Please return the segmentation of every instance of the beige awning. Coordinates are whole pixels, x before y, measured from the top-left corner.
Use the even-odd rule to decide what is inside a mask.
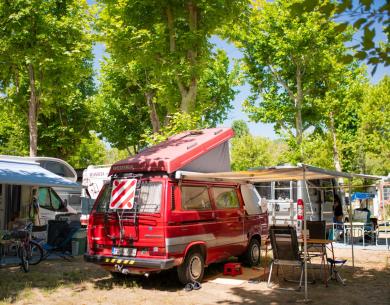
[[[271,181],[296,180],[309,180],[320,179],[343,178],[349,179],[356,178],[376,179],[380,179],[383,177],[358,174],[353,174],[324,169],[304,164],[299,164],[296,166],[279,166],[255,169],[246,171],[232,172],[201,173],[180,171],[176,173],[176,178],[186,180],[193,180],[226,181],[248,183]]]

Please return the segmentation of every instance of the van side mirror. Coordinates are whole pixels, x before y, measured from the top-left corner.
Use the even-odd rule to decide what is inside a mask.
[[[68,203],[67,199],[64,199],[63,202],[63,206],[65,209],[68,205]]]

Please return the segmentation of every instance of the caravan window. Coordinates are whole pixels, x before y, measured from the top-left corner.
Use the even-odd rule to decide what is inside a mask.
[[[384,186],[383,189],[383,199],[386,200],[390,200],[390,186]]]
[[[334,187],[332,181],[333,180],[322,180],[321,183],[322,188],[323,186],[324,194],[324,202],[334,202]]]
[[[291,190],[290,181],[276,181],[275,184],[275,199],[291,199]]]
[[[256,188],[261,197],[261,198],[265,198],[268,200],[272,199],[272,186],[271,182],[263,182],[256,184]]]
[[[47,170],[52,172],[62,177],[67,178],[74,178],[74,173],[64,164],[62,164],[58,162],[52,161],[40,160],[39,162],[43,168],[47,169]]]

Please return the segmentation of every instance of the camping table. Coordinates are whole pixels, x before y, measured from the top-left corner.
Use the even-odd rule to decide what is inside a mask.
[[[330,249],[331,253],[333,260],[334,258],[333,240],[325,239],[312,239],[308,238],[307,240],[307,244],[310,245],[316,245],[321,247],[322,252],[321,259],[321,263],[323,266],[323,270],[324,282],[327,288],[328,284],[328,274],[329,272],[327,262],[327,251],[325,250]],[[301,237],[299,240],[302,245],[304,241]],[[330,244],[330,248],[326,246]],[[328,272],[325,272],[326,269]]]
[[[363,245],[364,248],[365,244],[365,227],[367,224],[363,222],[352,222],[352,228],[350,223],[344,223],[344,236],[349,236],[350,239],[353,243],[353,238],[356,237],[362,237]]]

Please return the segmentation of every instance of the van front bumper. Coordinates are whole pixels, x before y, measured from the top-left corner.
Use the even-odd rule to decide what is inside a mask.
[[[138,258],[126,257],[110,256],[94,255],[84,254],[84,261],[105,265],[121,265],[136,268],[142,268],[156,270],[162,270],[169,269],[177,265],[177,260],[173,259],[157,259],[149,258],[151,259]]]

